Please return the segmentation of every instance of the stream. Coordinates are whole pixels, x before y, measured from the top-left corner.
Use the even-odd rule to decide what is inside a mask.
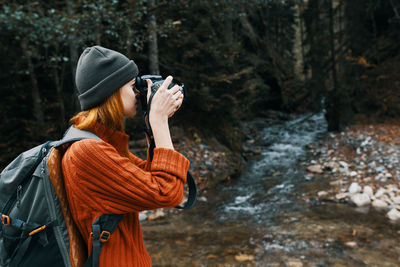
[[[262,138],[256,141],[253,145],[260,149],[260,154],[248,161],[248,166],[245,172],[237,179],[229,181],[209,190],[204,194],[206,201],[199,200],[192,210],[181,212],[158,220],[142,222],[142,229],[147,249],[153,261],[153,266],[400,266],[400,226],[389,222],[383,215],[373,211],[361,213],[349,205],[325,202],[311,201],[307,194],[313,189],[326,187],[326,182],[306,179],[305,167],[301,165],[301,160],[307,156],[306,145],[312,143],[320,135],[325,133],[326,125],[323,114],[301,116],[266,127],[260,131]]]

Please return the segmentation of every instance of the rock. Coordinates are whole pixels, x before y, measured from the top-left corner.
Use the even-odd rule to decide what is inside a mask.
[[[376,209],[382,209],[386,210],[388,208],[388,204],[384,201],[379,199],[375,199],[372,203],[372,206]]]
[[[207,198],[204,196],[202,196],[197,199],[197,200],[201,202],[207,202]]]
[[[373,196],[374,196],[372,187],[367,185],[368,186],[364,186],[363,191],[363,193],[367,194],[371,199]]]
[[[348,247],[353,248],[357,247],[357,243],[353,241],[349,241],[343,244]]]
[[[358,207],[360,207],[364,206],[369,205],[371,201],[368,195],[364,193],[359,193],[352,195],[350,199],[351,203],[352,203]]]
[[[142,221],[143,221],[147,219],[147,215],[145,213],[141,212],[140,214],[139,212],[139,220]]]
[[[371,181],[371,177],[367,177],[362,180],[365,182],[370,182]]]
[[[328,162],[326,166],[328,169],[334,171],[332,170],[336,170],[340,168],[340,165],[337,163],[333,161],[329,161],[331,162]]]
[[[208,160],[205,162],[206,166],[210,168],[211,167],[213,167],[213,163],[210,161]]]
[[[308,176],[306,176],[304,177],[305,181],[310,182],[311,182],[313,178]]]
[[[319,173],[319,174],[323,173],[322,166],[320,165],[310,165],[312,166],[308,166],[307,169],[310,172],[315,173]]]
[[[347,169],[348,168],[348,164],[347,163],[343,161],[339,161],[339,165],[343,168]]]
[[[166,215],[164,211],[161,209],[157,209],[156,211],[151,214],[147,217],[147,220],[152,220],[163,217]]]
[[[397,197],[393,197],[392,200],[394,204],[400,205],[400,196],[395,196]]]
[[[321,197],[326,197],[328,194],[328,192],[324,191],[320,191],[317,193],[318,197],[323,198]]]
[[[382,195],[379,199],[383,201],[384,201],[390,205],[394,203],[393,202],[388,195],[384,194],[386,195]]]
[[[337,194],[336,194],[335,198],[338,200],[347,198],[349,196],[348,193],[339,193]]]
[[[336,181],[331,181],[329,184],[332,186],[339,186],[343,183],[342,182],[341,180],[334,180]]]
[[[394,208],[390,210],[386,215],[389,219],[393,221],[397,221],[400,220],[400,212],[396,209]]]
[[[287,266],[292,267],[303,267],[303,265],[301,261],[302,260],[296,259],[288,259]]]
[[[378,198],[382,197],[386,192],[386,190],[382,188],[379,188],[375,194],[375,197]]]
[[[349,176],[354,177],[358,175],[359,174],[355,171],[353,171],[349,173]]]
[[[357,183],[353,182],[349,187],[348,192],[351,194],[355,194],[361,192],[361,186]]]
[[[375,172],[379,173],[384,171],[385,169],[385,167],[381,166],[375,168]]]
[[[252,152],[254,153],[252,154],[259,155],[262,153],[262,149],[260,148],[255,148]]]

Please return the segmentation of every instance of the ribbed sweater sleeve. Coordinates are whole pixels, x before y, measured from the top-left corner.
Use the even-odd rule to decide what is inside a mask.
[[[106,142],[91,140],[82,140],[72,144],[65,154],[63,160],[63,171],[79,178],[69,180],[70,186],[75,189],[73,194],[78,194],[85,200],[85,205],[99,213],[121,214],[165,207],[173,207],[180,204],[183,198],[183,188],[190,162],[181,154],[171,149],[159,148],[154,149],[154,156],[151,164],[147,161],[130,160],[120,155],[114,147]],[[135,165],[136,161],[141,166]]]
[[[146,161],[143,160],[131,153],[129,153],[131,158],[134,163],[134,164],[143,169],[149,171],[150,169],[151,164],[150,159],[149,153],[147,150],[147,157]]]

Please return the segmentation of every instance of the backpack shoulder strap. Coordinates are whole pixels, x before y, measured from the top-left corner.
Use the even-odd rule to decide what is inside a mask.
[[[100,141],[102,141],[103,140],[90,131],[77,129],[75,126],[71,126],[65,133],[62,139],[58,141],[52,146],[57,147],[58,147],[64,144],[77,141],[84,139],[92,139]]]
[[[93,222],[91,236],[92,234],[92,252],[85,264],[84,267],[98,267],[99,265],[100,254],[103,244],[108,241],[111,235],[116,229],[119,222],[124,216],[121,214],[102,214]]]

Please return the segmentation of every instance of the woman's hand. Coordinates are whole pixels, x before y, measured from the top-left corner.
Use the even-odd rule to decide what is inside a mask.
[[[176,85],[169,90],[167,89],[172,80],[172,76],[168,76],[161,86],[157,90],[152,99],[150,105],[150,114],[148,114],[148,121],[151,126],[156,147],[161,147],[165,148],[174,149],[172,141],[170,134],[168,122],[168,118],[172,116],[180,107],[183,100],[183,96],[180,90],[178,85]],[[151,93],[151,88],[152,82],[148,78],[147,82],[148,86],[148,92],[147,99],[149,100]]]
[[[151,102],[150,113],[150,120],[156,119],[161,120],[167,119],[173,116],[176,111],[181,107],[183,100],[183,95],[178,85],[173,86],[171,89],[167,89],[173,79],[172,76],[168,76],[161,86],[159,87],[157,91],[154,95]],[[151,94],[151,87],[153,83],[149,78],[147,81],[148,87],[148,92],[147,99],[148,101]]]

